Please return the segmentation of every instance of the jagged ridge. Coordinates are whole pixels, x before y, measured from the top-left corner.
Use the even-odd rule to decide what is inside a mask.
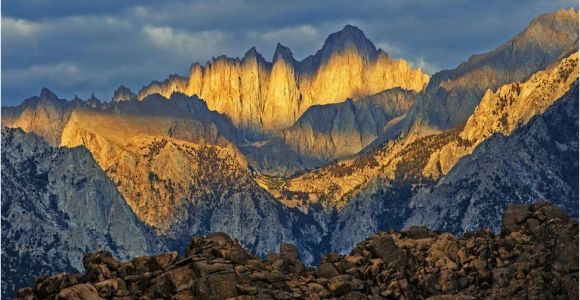
[[[419,92],[427,83],[429,77],[418,69],[412,69],[405,61],[392,59],[384,52],[373,45],[358,28],[349,25],[339,32],[329,35],[321,50],[299,62],[295,60],[290,49],[278,43],[271,63],[267,62],[253,47],[241,59],[222,56],[214,59],[203,67],[199,63],[193,64],[188,78],[174,75],[162,82],[154,82],[142,89],[138,94],[140,99],[156,92],[168,98],[174,92],[179,92],[189,95],[197,95],[208,103],[209,108],[228,115],[237,126],[245,130],[247,137],[256,137],[264,133],[271,133],[291,126],[311,105],[341,102],[348,98],[356,98],[374,94],[389,88],[399,87]]]

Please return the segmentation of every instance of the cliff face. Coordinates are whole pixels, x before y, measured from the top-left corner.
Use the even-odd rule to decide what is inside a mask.
[[[571,109],[553,108],[554,103],[568,102],[579,94],[573,82],[578,80],[577,57],[576,52],[533,76],[526,82],[507,85],[495,93],[489,92],[474,115],[464,132],[458,129],[441,133],[394,140],[384,144],[376,150],[363,153],[351,158],[331,163],[321,168],[282,181],[264,180],[264,186],[285,205],[302,209],[316,215],[319,206],[331,211],[337,210],[336,219],[327,227],[331,248],[340,251],[346,251],[354,246],[355,238],[388,228],[400,228],[411,216],[413,224],[425,224],[435,227],[448,225],[447,230],[459,233],[474,227],[489,226],[497,227],[499,218],[493,209],[526,199],[564,199],[557,203],[571,214],[578,200],[574,170],[574,146],[577,142],[573,127],[576,111]],[[505,133],[508,146],[494,142],[486,154],[466,156],[458,155],[456,159],[475,160],[458,171],[461,175],[451,175],[452,171],[438,182],[424,174],[442,154],[450,155],[449,147],[477,149],[494,137],[493,132]],[[531,125],[531,121],[542,117],[548,119],[560,120],[557,126],[533,125],[537,130],[516,134]],[[555,148],[542,142],[559,135]],[[486,202],[494,203],[481,208],[486,213],[479,213],[479,205]],[[465,205],[469,215],[461,219]],[[477,204],[470,205],[468,199],[473,199]]]
[[[531,119],[528,124],[514,131],[510,136],[494,135],[476,148],[472,155],[463,157],[434,187],[422,191],[415,196],[411,202],[412,216],[406,224],[421,224],[453,231],[472,230],[484,224],[493,224],[492,228],[499,229],[498,222],[489,222],[498,218],[497,211],[510,203],[527,202],[531,199],[547,199],[559,205],[569,214],[577,218],[578,210],[578,81],[576,81],[568,92],[542,114]]]
[[[433,152],[443,155],[461,157],[457,152],[438,151],[446,144],[454,144],[464,151],[463,136],[459,136],[457,128],[441,133],[441,129],[447,129],[465,122],[482,100],[486,89],[500,88],[500,83],[528,77],[537,71],[548,69],[530,81],[525,91],[514,91],[512,99],[503,104],[501,99],[508,91],[500,91],[495,97],[489,93],[482,106],[493,106],[497,114],[492,114],[484,121],[478,122],[485,126],[494,127],[505,118],[510,118],[508,133],[534,115],[539,114],[569,89],[570,85],[577,77],[576,56],[572,55],[558,67],[558,61],[576,49],[578,11],[561,11],[543,15],[532,21],[527,29],[494,51],[474,57],[454,70],[440,72],[431,79],[429,86],[416,97],[404,119],[394,126],[387,126],[385,136],[397,137],[390,130],[394,128],[398,130],[412,129],[407,134],[403,133],[399,139],[373,143],[359,156],[335,162],[316,170],[291,178],[270,188],[281,201],[290,205],[307,205],[320,202],[341,208],[353,197],[368,186],[372,187],[377,179],[387,185],[406,176],[409,168],[415,172],[419,168],[419,173],[412,176],[425,177],[421,169],[425,167]],[[446,125],[436,130],[423,122],[444,116]],[[437,157],[433,157],[428,169],[438,171]],[[462,121],[450,121],[456,117],[461,116]],[[418,166],[410,166],[406,162],[414,162]],[[448,107],[444,110],[440,110],[443,104]],[[481,139],[487,138],[482,134]]]
[[[433,153],[423,173],[427,176],[438,177],[445,175],[457,162],[462,157],[471,153],[475,147],[495,133],[509,135],[517,128],[525,124],[534,116],[542,113],[570,89],[572,85],[578,78],[578,52],[575,52],[544,70],[537,72],[526,81],[522,83],[517,82],[508,84],[501,87],[495,92],[487,91],[472,115],[471,115],[459,136],[459,140],[455,140]]]
[[[312,106],[303,114],[293,126],[283,131],[284,141],[295,151],[305,157],[312,157],[325,162],[356,154],[382,134],[385,126],[391,122],[395,122],[406,113],[417,93],[396,88],[384,91],[374,95],[355,100],[349,100],[342,103]]]
[[[406,117],[404,131],[410,131],[416,133],[431,133],[449,129],[459,126],[468,119],[488,89],[493,91],[507,83],[526,80],[530,75],[549,66],[559,57],[577,48],[579,19],[578,12],[571,8],[570,10],[562,10],[540,16],[533,20],[525,30],[493,51],[484,54],[472,56],[469,60],[452,70],[442,71],[433,75],[425,91],[417,98]]]
[[[227,117],[208,110],[204,102],[181,94],[173,94],[169,100],[153,94],[140,101],[132,100],[100,105],[94,108],[82,103],[74,107],[70,105],[58,142],[58,146],[69,147],[85,146],[94,157],[98,165],[113,182],[128,205],[141,221],[152,228],[158,236],[165,238],[170,249],[184,244],[192,231],[202,234],[213,231],[223,231],[235,237],[255,253],[263,255],[274,249],[283,241],[291,241],[303,248],[309,262],[313,260],[312,249],[307,245],[310,238],[297,238],[302,235],[317,235],[316,223],[307,228],[295,228],[296,220],[302,217],[301,213],[285,209],[256,183],[250,173],[245,158],[231,140],[238,140],[237,131]],[[40,124],[44,119],[37,119],[33,109],[25,108],[32,113],[20,116],[30,124]],[[38,111],[44,111],[43,107],[35,107]],[[14,117],[15,122],[21,122],[19,118]],[[66,100],[58,100],[66,104]]]
[[[343,101],[348,98],[358,98],[377,93],[390,88],[399,87],[416,91],[422,90],[428,81],[428,77],[418,69],[412,69],[404,60],[394,60],[371,43],[357,27],[347,26],[341,31],[330,35],[321,49],[315,54],[299,62],[294,59],[290,50],[278,43],[272,63],[267,62],[254,48],[250,49],[241,60],[221,56],[204,66],[195,63],[191,68],[189,78],[174,76],[163,82],[155,82],[139,91],[139,99],[156,92],[168,98],[174,92],[181,92],[190,95],[197,95],[208,103],[209,108],[228,115],[236,125],[244,130],[247,136],[276,132],[291,126],[311,105],[335,103]]]
[[[20,129],[9,129],[2,127],[2,297],[13,297],[16,288],[34,282],[34,275],[53,273],[59,271],[82,271],[81,255],[96,248],[106,249],[119,258],[126,259],[153,253],[162,249],[153,244],[151,235],[127,205],[111,180],[101,170],[87,150],[81,147],[75,148],[52,148],[41,138],[35,135],[25,133]]]

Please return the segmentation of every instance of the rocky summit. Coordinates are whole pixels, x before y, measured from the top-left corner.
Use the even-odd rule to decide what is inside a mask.
[[[237,127],[241,128],[247,138],[255,138],[263,133],[274,133],[289,127],[310,107],[317,104],[329,104],[342,102],[347,98],[359,98],[375,94],[387,89],[399,87],[407,90],[420,91],[427,85],[429,77],[418,68],[413,68],[403,59],[394,59],[367,39],[361,30],[348,24],[340,31],[332,34],[328,37],[319,51],[301,61],[296,61],[290,49],[278,43],[272,61],[268,62],[253,48],[247,51],[242,59],[220,56],[203,66],[198,63],[191,65],[189,77],[174,75],[163,81],[155,81],[141,89],[138,94],[139,99],[157,93],[169,98],[175,91],[189,96],[196,95],[205,100],[210,109],[227,115]]]
[[[451,234],[416,226],[400,231],[381,232],[360,243],[347,255],[331,253],[323,257],[319,267],[304,266],[296,247],[290,244],[282,244],[278,253],[271,253],[264,260],[252,256],[235,240],[223,233],[215,233],[202,237],[193,237],[183,257],[174,252],[136,258],[130,261],[119,262],[108,252],[104,251],[88,254],[83,259],[85,274],[61,274],[37,277],[35,286],[19,289],[17,299],[529,299],[574,299],[578,297],[578,224],[567,217],[565,213],[549,202],[542,201],[529,205],[513,205],[505,211],[502,222],[503,227],[500,234],[494,235],[490,229],[484,229],[457,237]]]

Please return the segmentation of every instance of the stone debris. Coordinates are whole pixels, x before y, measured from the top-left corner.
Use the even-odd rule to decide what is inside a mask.
[[[379,233],[361,242],[346,256],[333,253],[324,256],[319,267],[309,267],[302,264],[297,248],[290,244],[281,244],[279,253],[273,253],[262,259],[252,256],[235,240],[223,233],[214,233],[204,237],[193,237],[182,258],[175,252],[146,257],[139,257],[127,262],[119,262],[108,252],[102,251],[86,255],[83,260],[85,274],[58,274],[51,276],[38,276],[36,285],[18,290],[17,299],[486,299],[578,299],[578,224],[567,217],[560,209],[548,202],[537,202],[531,205],[514,205],[506,210],[503,217],[503,229],[500,235],[494,235],[491,230],[485,229],[459,237],[422,227],[412,227],[401,232],[392,231]]]

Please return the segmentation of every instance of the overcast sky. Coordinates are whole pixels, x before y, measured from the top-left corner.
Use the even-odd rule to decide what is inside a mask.
[[[369,39],[392,56],[403,58],[431,73],[444,69],[453,68],[471,55],[491,50],[522,30],[537,15],[563,8],[578,7],[576,0],[492,0],[482,1],[460,0],[415,1],[409,0],[369,1],[362,0],[334,1],[279,1],[261,0],[251,1],[235,0],[193,1],[167,0],[161,1],[111,0],[97,1],[59,0],[2,0],[2,105],[13,105],[39,93],[41,87],[46,86],[61,97],[70,99],[76,94],[85,99],[93,92],[101,99],[109,100],[117,86],[124,84],[134,91],[154,80],[162,80],[174,72],[185,76],[192,62],[205,63],[214,56],[224,55],[240,57],[253,45],[270,61],[277,41],[291,48],[296,59],[300,60],[320,48],[327,35],[339,30],[347,24],[354,24],[364,31]]]

